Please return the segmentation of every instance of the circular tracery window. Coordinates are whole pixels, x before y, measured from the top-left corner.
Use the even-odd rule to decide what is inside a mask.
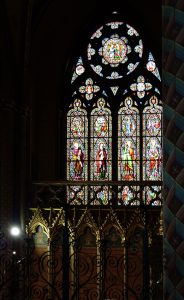
[[[101,27],[91,36],[90,41],[88,45],[87,54],[88,59],[92,68],[99,76],[108,78],[109,79],[117,79],[129,74],[135,70],[140,62],[143,54],[143,46],[142,41],[138,33],[134,28],[129,25],[122,22],[111,22]]]
[[[111,38],[113,39],[109,39],[106,41],[102,51],[104,59],[111,64],[117,64],[121,62],[125,59],[127,50],[126,43],[125,45],[124,41],[118,38]]]

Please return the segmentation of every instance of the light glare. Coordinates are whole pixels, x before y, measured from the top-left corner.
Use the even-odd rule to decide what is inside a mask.
[[[16,236],[20,235],[20,229],[17,227],[15,226],[11,228],[10,232],[12,236]]]

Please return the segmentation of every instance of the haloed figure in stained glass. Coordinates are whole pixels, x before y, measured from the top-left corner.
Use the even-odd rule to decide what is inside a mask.
[[[131,140],[127,140],[122,150],[122,160],[124,165],[123,168],[123,179],[126,180],[133,180],[134,178],[134,162],[135,160],[134,149],[133,149]]]
[[[81,176],[83,171],[84,159],[84,155],[80,146],[78,142],[75,142],[74,144],[73,151],[74,167],[75,179],[81,179]]]
[[[95,122],[95,130],[96,132],[98,137],[105,136],[105,135],[107,132],[108,126],[106,118],[103,116],[101,116],[97,118]]]
[[[105,149],[104,145],[101,141],[101,143],[99,143],[99,147],[96,154],[96,160],[97,174],[99,179],[104,179],[106,178],[107,168],[107,153]]]
[[[160,165],[160,161],[161,163],[160,156],[160,148],[158,143],[156,139],[155,138],[151,138],[149,143],[148,146],[148,156],[150,160],[149,167],[149,179],[155,180],[153,179],[159,179],[160,171],[159,173]]]
[[[82,120],[79,118],[74,118],[72,123],[71,130],[74,136],[78,138],[79,137],[81,137],[83,133],[82,130],[84,126],[82,123]]]
[[[111,43],[110,45],[109,52],[109,58],[112,59],[117,60],[121,57],[121,53],[119,44],[114,42],[115,43]]]
[[[73,67],[73,73],[71,77],[71,102],[68,107],[67,120],[67,180],[78,181],[68,192],[68,200],[74,202],[76,196],[76,203],[88,203],[88,196],[91,200],[90,204],[108,204],[113,196],[109,183],[113,178],[124,183],[118,187],[118,205],[139,205],[142,200],[151,205],[161,205],[161,188],[160,183],[162,179],[162,106],[161,95],[159,87],[161,79],[153,55],[146,48],[138,32],[131,26],[125,22],[113,21],[103,25],[91,35],[85,50],[81,56],[77,58]],[[104,181],[92,187],[89,194],[87,186],[80,186],[79,181]],[[147,181],[154,181],[158,181],[156,186],[147,186]],[[139,188],[138,181],[143,185],[143,189]],[[114,156],[112,165],[112,149]],[[131,181],[131,185],[126,182]]]
[[[134,121],[132,117],[133,116],[128,116],[130,115],[126,116],[125,115],[124,121],[122,125],[122,128],[123,126],[126,133],[126,135],[130,136],[135,129],[135,125],[133,121]]]
[[[155,114],[150,114],[148,119],[147,128],[148,131],[150,135],[157,135],[161,127],[161,122],[159,116],[158,116]]]

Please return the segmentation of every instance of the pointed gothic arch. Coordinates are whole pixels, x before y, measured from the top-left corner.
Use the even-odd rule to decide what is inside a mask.
[[[122,182],[116,191],[116,205],[139,205],[143,203],[152,206],[161,206],[162,166],[162,106],[160,86],[161,79],[157,64],[152,53],[145,43],[144,39],[134,27],[113,16],[113,20],[107,21],[92,33],[83,45],[83,49],[80,56],[74,62],[70,78],[70,85],[68,97],[69,101],[67,117],[67,179],[72,179],[73,184],[68,195],[68,200],[73,204],[89,204],[104,205],[113,204],[114,190],[110,184],[112,180]],[[80,181],[93,181],[95,186],[90,185],[90,189],[75,183]],[[71,122],[71,115],[75,116]],[[107,180],[108,184],[104,185]]]

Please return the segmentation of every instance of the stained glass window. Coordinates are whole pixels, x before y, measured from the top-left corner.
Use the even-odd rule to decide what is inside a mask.
[[[119,109],[118,120],[118,174],[119,180],[139,180],[140,176],[139,172],[140,168],[140,138],[139,134],[140,126],[139,127],[140,121],[139,112],[137,108],[132,106],[133,100],[129,97],[125,99],[125,103],[123,107]]]
[[[140,121],[139,110],[133,105],[133,101],[131,97],[127,97],[121,107],[118,114],[118,180],[125,181],[134,181],[140,179],[140,136],[139,132],[140,128]],[[135,200],[136,192],[138,187],[129,186],[131,187],[126,186],[122,187],[119,187],[120,191],[119,196],[119,204],[127,204],[131,203],[133,204],[137,204],[137,200]]]
[[[88,159],[88,144],[87,140],[88,134],[88,123],[87,114],[86,110],[81,108],[81,102],[78,98],[74,102],[73,108],[68,111],[67,118],[67,176],[67,180],[87,180],[87,176],[88,166],[87,167]],[[68,191],[70,200],[71,198],[73,203],[82,203],[85,199],[85,191],[83,187],[77,186],[71,187]],[[75,199],[77,195],[77,199]]]
[[[68,118],[67,122],[68,127],[67,130],[68,134],[67,145],[68,152],[67,153],[68,169],[67,173],[68,175],[68,179],[75,180],[83,180],[87,179],[87,171],[88,151],[88,145],[87,141],[88,133],[88,125],[87,112],[81,108],[81,101],[77,99],[74,103],[74,108],[69,110],[67,118]]]
[[[161,204],[162,158],[162,109],[160,87],[160,74],[152,52],[144,46],[144,41],[137,30],[131,25],[118,21],[113,21],[105,24],[96,30],[88,39],[83,54],[76,59],[71,76],[71,102],[68,110],[67,121],[67,179],[71,181],[68,191],[68,200],[72,204],[81,204],[104,205],[112,204],[112,200],[116,197],[116,205],[139,205],[143,203],[156,206]],[[117,186],[113,186],[113,180],[120,182]],[[81,184],[89,181],[90,185]]]
[[[90,134],[91,142],[91,153],[90,157],[91,165],[91,180],[111,180],[112,176],[112,170],[111,166],[112,156],[112,128],[111,111],[107,108],[105,108],[105,100],[102,98],[100,98],[97,103],[97,108],[93,109],[91,113],[91,136]]]
[[[106,181],[112,179],[112,125],[111,110],[105,107],[106,103],[103,97],[97,100],[97,107],[92,110],[91,115],[91,123],[90,146],[91,151],[90,154],[90,180],[99,180]],[[111,194],[108,186],[93,186],[91,194],[91,203],[96,204],[108,204],[109,199]]]
[[[162,172],[162,156],[161,125],[161,121],[162,109],[158,104],[158,100],[156,96],[152,96],[150,100],[150,105],[146,107],[143,111],[143,134],[144,132],[143,139],[143,180],[161,180]]]

